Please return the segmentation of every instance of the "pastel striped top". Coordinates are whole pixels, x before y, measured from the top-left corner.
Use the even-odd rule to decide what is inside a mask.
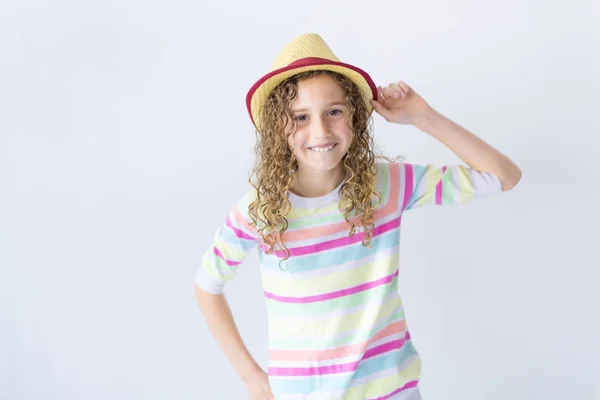
[[[279,264],[283,250],[267,256],[262,242],[257,248],[268,318],[269,346],[268,377],[276,400],[342,400],[389,399],[396,400],[421,399],[418,386],[422,362],[412,342],[398,289],[400,229],[403,212],[427,205],[457,205],[502,192],[502,186],[497,176],[460,165],[439,167],[398,162],[379,161],[376,181],[383,200],[377,211],[371,247],[362,246],[363,231],[359,229],[353,236],[349,237],[349,227],[339,209],[339,187],[322,197],[306,198],[290,193],[289,197],[293,207],[287,217],[289,226],[283,237],[291,255],[282,269]],[[257,246],[257,231],[249,225],[248,207],[253,195],[252,189],[245,194],[231,210],[223,224],[217,229],[211,248],[206,251],[196,277],[196,284],[208,293],[222,293],[224,285],[233,278],[248,253]]]

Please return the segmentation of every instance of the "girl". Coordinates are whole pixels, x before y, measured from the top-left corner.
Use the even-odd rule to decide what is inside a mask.
[[[382,399],[421,399],[418,386],[421,361],[410,337],[397,287],[401,214],[424,205],[458,205],[511,189],[520,180],[521,171],[511,160],[471,133],[439,114],[404,81],[377,87],[365,71],[340,61],[318,34],[307,34],[294,39],[277,58],[271,71],[255,83],[247,94],[247,108],[257,131],[257,164],[250,179],[252,187],[235,205],[218,231],[196,275],[195,295],[213,335],[243,381],[251,400],[343,399],[348,400]],[[266,372],[259,367],[242,342],[222,291],[225,283],[232,279],[248,252],[257,246],[269,324],[269,366]],[[373,109],[389,122],[414,125],[443,143],[469,165],[435,167],[376,158],[370,124]]]

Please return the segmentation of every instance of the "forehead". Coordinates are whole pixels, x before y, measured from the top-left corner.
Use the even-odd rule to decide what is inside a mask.
[[[325,75],[319,75],[298,81],[297,98],[292,102],[292,106],[302,106],[319,105],[325,103],[329,103],[332,101],[345,101],[345,94],[343,89],[331,76]]]

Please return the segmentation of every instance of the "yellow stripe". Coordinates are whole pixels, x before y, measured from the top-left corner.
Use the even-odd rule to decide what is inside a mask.
[[[234,276],[231,270],[225,270],[216,267],[214,263],[214,259],[215,255],[213,254],[206,254],[203,258],[201,267],[206,271],[208,275],[218,280],[231,280]]]
[[[472,185],[469,174],[468,170],[462,166],[458,166],[457,170],[459,178],[459,192],[460,200],[461,204],[463,204],[473,200],[474,194],[472,189]]]
[[[244,250],[234,246],[230,243],[225,241],[217,234],[214,238],[212,245],[218,249],[223,255],[225,259],[235,261],[244,260],[245,256]],[[211,245],[210,252],[214,251],[213,250]]]
[[[276,295],[295,297],[302,297],[327,293],[360,285],[366,282],[370,282],[388,276],[394,272],[389,269],[399,263],[399,255],[397,251],[390,255],[380,258],[356,268],[347,269],[326,275],[317,277],[309,277],[305,278],[274,276],[270,274],[264,274],[263,279],[263,285],[268,292],[270,288],[277,288]]]
[[[430,165],[428,165],[425,170],[425,191],[421,193],[422,198],[418,201],[419,205],[426,204],[435,204],[435,188],[437,184],[440,180],[442,176],[442,172],[441,168],[434,167]]]
[[[270,334],[277,336],[292,336],[299,339],[303,336],[313,336],[330,337],[348,331],[354,330],[358,327],[363,326],[373,326],[380,319],[386,318],[394,312],[401,304],[400,298],[396,296],[387,301],[380,307],[378,301],[365,306],[368,308],[357,311],[351,314],[317,320],[312,320],[308,327],[305,319],[297,316],[277,319],[277,315],[273,315],[270,319]]]
[[[328,214],[333,212],[338,209],[338,203],[335,203],[328,206],[323,207],[319,208],[309,208],[307,209],[295,207],[292,208],[286,218],[291,219],[301,218],[304,217],[313,216],[321,214]]]

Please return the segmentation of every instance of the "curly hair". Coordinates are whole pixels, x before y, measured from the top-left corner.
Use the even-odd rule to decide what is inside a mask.
[[[342,160],[346,172],[344,181],[339,191],[341,198],[338,206],[349,226],[349,236],[354,236],[358,225],[364,227],[363,246],[370,246],[374,225],[376,209],[382,201],[381,194],[376,190],[377,158],[389,158],[374,155],[375,146],[372,134],[372,119],[359,89],[353,82],[342,74],[325,70],[302,72],[286,79],[271,92],[265,104],[260,126],[255,131],[257,140],[255,148],[257,162],[250,175],[249,181],[256,190],[256,197],[249,206],[248,211],[262,243],[268,246],[266,253],[271,254],[278,245],[286,254],[281,263],[289,258],[289,251],[285,245],[285,233],[288,227],[286,215],[292,210],[288,195],[298,167],[297,160],[288,143],[289,136],[295,132],[297,123],[290,108],[291,103],[298,95],[298,81],[325,74],[331,76],[344,91],[345,101],[350,110],[348,121],[353,133],[353,139],[349,148]]]

